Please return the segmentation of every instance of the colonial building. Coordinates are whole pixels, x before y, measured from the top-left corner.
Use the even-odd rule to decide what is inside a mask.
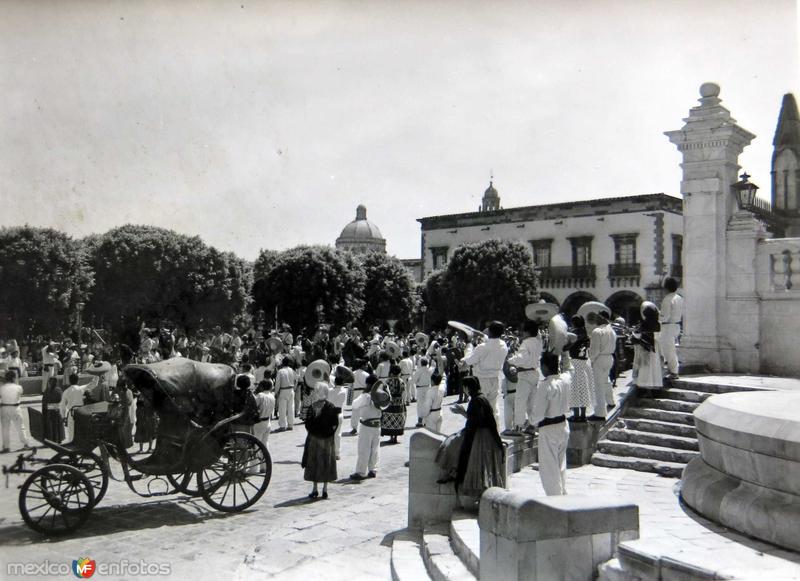
[[[356,210],[356,218],[345,226],[340,235],[336,240],[335,247],[341,250],[347,250],[360,253],[373,252],[386,253],[386,242],[377,226],[373,223],[367,220],[367,208],[363,205],[359,205]]]
[[[682,274],[682,201],[662,193],[502,209],[498,192],[491,182],[484,195],[479,211],[475,212],[421,218],[422,277],[445,266],[457,246],[489,239],[517,239],[530,244],[539,278],[540,298],[560,305],[565,313],[572,314],[586,301],[599,300],[630,321],[639,320],[638,310],[643,299],[660,302],[662,281],[669,275],[680,278]]]

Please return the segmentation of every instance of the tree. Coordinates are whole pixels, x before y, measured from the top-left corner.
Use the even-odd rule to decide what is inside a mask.
[[[415,292],[414,283],[410,274],[398,259],[382,253],[372,252],[356,256],[360,261],[365,274],[364,300],[365,306],[359,322],[364,326],[381,325],[387,320],[393,319],[398,321],[400,328],[406,328],[410,326],[412,312],[415,305]]]
[[[170,230],[148,226],[126,225],[86,241],[95,273],[95,289],[88,307],[90,313],[116,330],[129,332],[143,323],[157,324],[166,319],[190,333],[201,326],[228,325],[243,313],[248,303],[252,276],[250,266],[232,254],[221,252],[204,244],[200,238],[182,235]]]
[[[421,287],[421,294],[422,304],[426,307],[424,327],[423,332],[428,328],[442,328],[447,324],[449,308],[448,307],[449,298],[445,278],[446,270],[438,270],[429,274],[426,278]]]
[[[317,325],[321,319],[337,326],[344,325],[358,319],[364,308],[363,298],[365,279],[364,269],[350,254],[338,251],[326,246],[300,246],[281,253],[266,276],[262,294],[257,297],[256,307],[272,313],[278,307],[279,319],[290,324],[296,330]]]
[[[62,331],[74,328],[76,324],[77,304],[86,300],[88,292],[92,285],[92,274],[82,245],[64,233],[51,229],[37,228],[26,226],[0,229],[0,247],[4,250],[0,255],[0,316],[4,335],[21,338],[38,334],[53,336]]]
[[[509,324],[516,324],[524,320],[524,307],[534,299],[537,287],[532,254],[528,246],[518,240],[499,240],[495,239],[461,246],[456,249],[443,274],[441,280],[429,277],[425,292],[434,300],[430,307],[446,312],[446,318],[458,320],[480,328],[489,320],[497,319]]]

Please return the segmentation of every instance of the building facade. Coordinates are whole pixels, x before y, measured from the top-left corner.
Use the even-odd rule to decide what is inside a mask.
[[[639,320],[638,309],[643,300],[659,301],[663,294],[661,287],[666,275],[681,279],[683,235],[682,200],[663,193],[502,209],[497,191],[491,183],[478,212],[420,218],[422,277],[445,266],[457,246],[490,239],[516,239],[530,244],[538,274],[541,299],[558,304],[570,316],[586,301],[597,300],[606,303],[614,312],[631,322]]]

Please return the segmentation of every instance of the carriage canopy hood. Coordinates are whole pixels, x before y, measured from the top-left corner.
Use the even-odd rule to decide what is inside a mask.
[[[235,374],[234,370],[229,365],[199,362],[184,358],[173,358],[150,364],[132,364],[124,367],[124,375],[140,390],[145,391],[152,390],[164,395],[180,412],[187,413],[196,419],[213,420],[212,416],[218,416],[230,403]],[[165,404],[161,398],[155,398],[157,409]]]

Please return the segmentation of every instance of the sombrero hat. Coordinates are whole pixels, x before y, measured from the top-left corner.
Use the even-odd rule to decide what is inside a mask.
[[[342,379],[343,383],[354,383],[355,379],[353,371],[347,367],[342,365],[338,365],[334,373],[335,378]]]
[[[373,405],[379,409],[384,410],[389,407],[391,399],[387,384],[384,380],[378,380],[373,386],[370,392],[370,395]]]
[[[525,314],[528,319],[541,322],[548,321],[559,312],[559,306],[552,303],[540,302],[529,304],[525,307]]]
[[[384,348],[389,355],[390,359],[396,359],[400,358],[401,354],[401,350],[399,346],[393,341],[385,341]]]
[[[283,348],[284,344],[281,338],[273,336],[267,339],[266,343],[268,347],[272,353],[276,353],[280,352]]]
[[[101,376],[111,371],[111,364],[106,361],[98,360],[91,365],[84,369],[84,372],[88,374]]]
[[[317,383],[321,381],[329,381],[330,377],[331,367],[325,360],[320,359],[313,362],[307,366],[304,376],[304,379],[307,385],[312,386],[316,386]]]

